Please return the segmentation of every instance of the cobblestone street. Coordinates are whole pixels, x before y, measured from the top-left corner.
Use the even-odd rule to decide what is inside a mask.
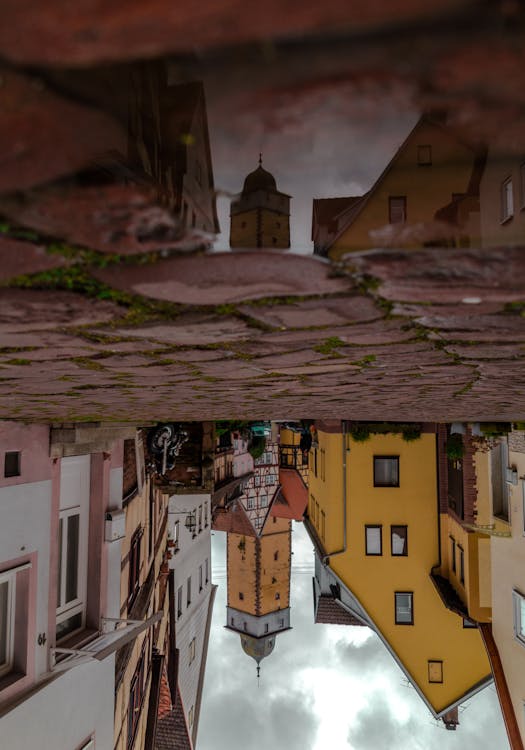
[[[217,254],[159,260],[148,265],[116,264],[103,269],[87,268],[82,272],[106,283],[97,291],[98,297],[127,294],[126,305],[73,292],[13,287],[3,290],[0,323],[0,396],[3,417],[30,420],[163,420],[167,419],[340,417],[373,420],[514,420],[523,417],[525,322],[523,316],[525,259],[519,251],[430,250],[363,253],[336,267],[314,259],[268,253]],[[34,271],[42,270],[41,258],[36,258]]]

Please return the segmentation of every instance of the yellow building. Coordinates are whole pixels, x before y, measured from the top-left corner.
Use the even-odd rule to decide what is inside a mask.
[[[348,252],[388,246],[420,247],[426,244],[447,244],[451,242],[467,246],[479,242],[479,185],[484,163],[484,155],[463,142],[447,124],[445,117],[436,115],[423,115],[370,190],[362,196],[347,198],[338,214],[339,204],[314,200],[312,236],[314,240],[314,253],[338,259]]]
[[[151,477],[144,469],[144,457],[141,433],[133,440],[126,440],[124,446],[124,476],[125,537],[122,541],[120,615],[124,620],[157,620],[153,626],[146,629],[135,639],[118,652],[116,662],[115,691],[115,727],[114,750],[138,750],[152,745],[157,711],[158,685],[163,664],[171,661],[168,644],[169,617],[167,547],[167,520],[168,495],[153,487]]]
[[[312,447],[310,458],[308,529],[317,548],[318,560],[316,577],[318,596],[328,590],[358,617],[376,631],[435,717],[442,717],[451,729],[456,725],[449,712],[491,680],[490,667],[478,629],[445,606],[432,574],[440,562],[438,493],[435,430],[423,431],[419,439],[407,443],[400,434],[373,434],[364,442],[358,442],[340,426],[318,424],[316,444]],[[327,590],[326,580],[333,581]]]
[[[276,181],[272,174],[262,167],[262,158],[260,155],[258,167],[246,177],[240,196],[231,203],[230,248],[274,248],[285,249],[290,247],[290,196],[277,190]]]

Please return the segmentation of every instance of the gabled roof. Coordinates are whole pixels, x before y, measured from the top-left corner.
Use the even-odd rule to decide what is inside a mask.
[[[353,204],[344,212],[338,217],[340,227],[333,239],[332,239],[330,247],[346,232],[376,192],[389,172],[394,168],[399,156],[420,128],[425,124],[429,124],[446,131],[462,145],[466,148],[471,149],[474,154],[475,150],[471,145],[461,141],[456,135],[451,128],[447,127],[444,116],[440,114],[436,115],[429,113],[425,113],[419,119],[403,142],[396,151],[394,155],[383,171],[367,193],[365,193],[359,201]]]
[[[314,231],[316,226],[326,226],[336,219],[337,216],[357,202],[361,200],[362,196],[351,196],[347,197],[313,199],[312,228],[312,234],[311,239],[314,240]]]
[[[365,623],[343,608],[332,596],[321,594],[318,599],[317,604],[317,609],[315,615],[315,623],[330,624],[365,626]]]
[[[270,515],[280,518],[286,518],[301,521],[308,503],[308,491],[300,474],[296,470],[291,468],[288,469],[280,467],[279,472],[279,479],[281,487],[277,494],[270,511]]]
[[[161,716],[159,711],[155,739],[155,750],[193,750],[193,746],[190,737],[185,717],[179,689],[177,686],[177,696],[175,704],[172,709]],[[163,675],[163,680],[165,679],[165,675]]]
[[[235,500],[231,505],[224,509],[219,507],[215,508],[213,512],[212,529],[229,533],[235,533],[247,536],[255,537],[257,535],[241,502]]]

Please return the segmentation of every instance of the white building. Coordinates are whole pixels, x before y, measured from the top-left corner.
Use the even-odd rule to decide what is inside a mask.
[[[168,522],[168,543],[172,550],[172,557],[169,564],[174,573],[176,646],[178,651],[178,684],[184,712],[194,747],[196,742],[213,605],[216,587],[211,583],[211,493],[172,494],[169,501]]]
[[[75,448],[71,441],[63,452],[50,438],[50,429],[45,426],[30,426],[3,422],[0,429],[0,745],[11,750],[44,747],[62,750],[93,748],[109,750],[113,749],[115,652],[119,645],[135,636],[133,625],[104,635],[115,626],[105,618],[119,618],[120,546],[118,528],[110,526],[108,538],[104,520],[107,510],[119,511],[122,504],[122,440],[116,440],[110,453],[105,445],[96,452],[74,456]],[[50,457],[50,443],[55,457]]]

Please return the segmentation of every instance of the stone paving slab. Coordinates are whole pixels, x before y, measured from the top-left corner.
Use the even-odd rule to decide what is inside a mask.
[[[315,295],[349,291],[352,285],[349,279],[331,277],[331,268],[329,264],[315,258],[269,251],[209,253],[190,257],[177,257],[168,259],[152,265],[138,266],[116,266],[93,270],[93,275],[101,281],[118,289],[160,300],[193,305],[216,305],[229,304],[254,299],[277,296]]]
[[[362,295],[327,298],[319,300],[307,300],[293,304],[283,305],[246,305],[238,307],[241,312],[266,324],[278,328],[304,328],[306,324],[313,326],[331,326],[344,325],[349,323],[373,321],[381,317],[381,313],[372,300]]]
[[[14,239],[0,235],[0,282],[4,282],[23,274],[32,274],[64,266],[66,262],[65,258],[57,254],[51,254],[46,252],[44,247],[31,242]]]
[[[191,346],[198,342],[198,345],[217,344],[245,339],[255,336],[260,332],[248,326],[244,321],[228,316],[220,316],[215,318],[202,316],[188,320],[182,318],[170,324],[154,324],[140,327],[113,329],[112,334],[126,336],[179,346]],[[99,332],[104,333],[103,328]]]
[[[43,290],[0,288],[0,333],[23,333],[27,331],[52,330],[60,326],[79,326],[103,323],[122,317],[123,309],[110,301],[93,299],[67,291],[54,291],[50,293]]]
[[[521,248],[494,249],[474,249],[424,248],[416,251],[404,250],[387,251],[377,250],[345,256],[346,265],[363,275],[371,276],[379,281],[379,293],[383,298],[398,302],[422,302],[440,304],[457,304],[468,298],[478,298],[483,302],[501,302],[520,301],[525,299],[525,254]]]

